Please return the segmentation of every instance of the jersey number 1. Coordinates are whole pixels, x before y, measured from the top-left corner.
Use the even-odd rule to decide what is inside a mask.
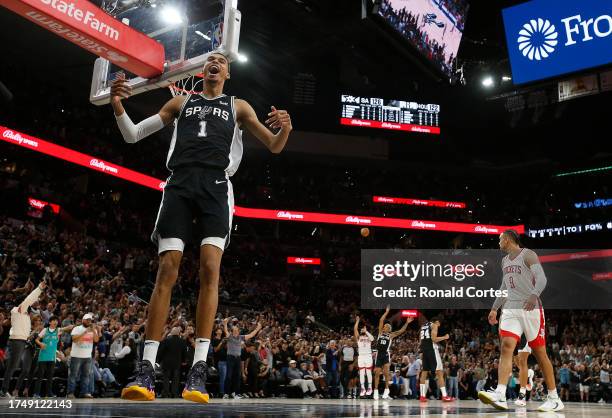
[[[207,121],[200,121],[200,129],[198,133],[198,137],[206,137],[207,135],[206,127],[207,123]]]

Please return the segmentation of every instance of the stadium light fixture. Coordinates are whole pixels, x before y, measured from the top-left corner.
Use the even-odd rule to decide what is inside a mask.
[[[493,87],[494,83],[494,81],[492,76],[485,76],[482,80],[481,82],[484,87],[489,88]]]
[[[175,8],[167,6],[161,10],[161,17],[165,23],[172,25],[177,25],[183,23],[183,18],[180,12]]]
[[[502,75],[502,81],[507,82],[512,80],[512,77],[504,75],[503,77]]]
[[[241,53],[239,53],[238,56],[238,61],[242,63],[244,63],[248,61],[248,57],[245,55]]]

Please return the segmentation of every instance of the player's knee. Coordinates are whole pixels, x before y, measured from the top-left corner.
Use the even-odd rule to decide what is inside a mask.
[[[513,352],[516,345],[516,341],[511,338],[504,338],[502,341],[501,345],[501,349],[504,351],[511,351]]]
[[[160,257],[158,274],[157,279],[157,285],[164,287],[173,287],[177,279],[180,261],[181,260],[166,254],[165,254]]]
[[[220,267],[218,263],[213,260],[203,260],[200,264],[199,275],[200,279],[205,283],[210,284],[218,283],[219,277],[219,271]]]

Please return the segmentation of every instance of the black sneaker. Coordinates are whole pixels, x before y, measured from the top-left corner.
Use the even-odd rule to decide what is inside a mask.
[[[204,403],[209,403],[209,395],[206,390],[205,383],[206,383],[208,367],[205,361],[199,361],[193,365],[186,378],[186,384],[182,394],[182,398],[193,402]]]
[[[149,360],[144,360],[138,363],[133,382],[128,383],[121,393],[121,399],[139,401],[151,401],[155,399],[155,371]]]

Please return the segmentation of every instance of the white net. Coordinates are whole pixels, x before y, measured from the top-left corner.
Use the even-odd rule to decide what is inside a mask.
[[[199,94],[203,92],[204,85],[203,78],[202,73],[184,78],[173,83],[168,87],[173,97],[180,95]]]

